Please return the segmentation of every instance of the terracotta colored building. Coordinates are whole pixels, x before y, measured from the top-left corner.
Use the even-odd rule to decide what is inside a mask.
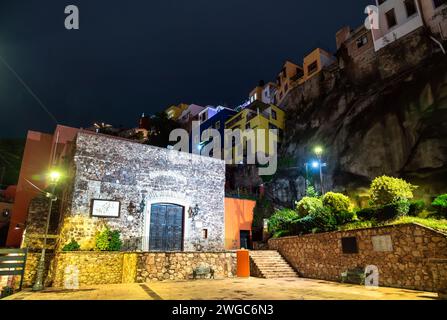
[[[247,249],[251,247],[252,235],[253,214],[255,205],[256,207],[256,202],[251,200],[238,199],[234,198],[225,198],[225,249],[232,250],[243,248]]]
[[[49,169],[53,166],[60,166],[68,150],[71,143],[75,137],[78,129],[58,125],[54,134],[48,134],[32,131],[28,132],[16,193],[15,201],[12,210],[12,214],[6,244],[9,247],[20,247],[27,217],[29,205],[32,200],[42,192],[38,189],[45,189],[46,185],[46,175]]]

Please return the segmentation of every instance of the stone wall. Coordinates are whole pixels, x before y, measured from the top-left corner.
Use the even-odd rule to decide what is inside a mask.
[[[45,285],[63,288],[65,284],[67,267],[75,267],[78,271],[78,279],[80,287],[103,284],[133,283],[138,282],[170,280],[183,280],[192,278],[193,269],[199,266],[204,265],[211,267],[215,272],[215,278],[235,277],[237,266],[236,252],[209,252],[205,253],[199,252],[150,253],[104,252],[91,251],[85,252],[79,252],[58,252],[55,256],[47,255],[47,266],[45,274],[46,280]],[[39,255],[33,253],[28,256],[24,280],[24,287],[31,287],[34,283]]]
[[[224,278],[236,276],[236,253],[225,253],[221,252],[213,253],[214,252],[200,253],[195,252],[193,253],[145,253],[138,255],[137,274],[136,282],[140,282],[166,280],[186,280],[192,278],[193,269],[198,266],[205,265],[210,267],[214,270],[216,278]]]
[[[73,162],[72,187],[68,188],[71,194],[66,201],[71,205],[66,210],[61,231],[60,245],[62,246],[73,239],[87,243],[83,249],[87,249],[97,232],[105,225],[121,231],[125,249],[130,251],[141,250],[148,251],[147,245],[143,245],[148,239],[150,208],[152,203],[165,203],[176,204],[184,207],[184,230],[183,251],[224,251],[224,199],[225,163],[220,160],[141,144],[130,141],[88,132],[79,132],[76,141],[76,149]],[[92,199],[113,200],[121,202],[120,218],[92,218],[90,215]],[[188,209],[197,205],[200,210],[194,220],[188,217]],[[203,229],[207,229],[208,239],[203,239]],[[141,212],[141,204],[145,205]],[[134,210],[129,209],[133,206]]]
[[[363,268],[369,265],[376,265],[379,270],[379,286],[395,287],[429,291],[436,291],[447,274],[447,264],[433,263],[433,259],[447,259],[447,236],[416,224],[400,225],[366,229],[291,237],[269,240],[270,249],[278,250],[284,257],[298,272],[303,277],[334,281],[340,281],[342,272],[359,267]],[[346,254],[342,252],[342,238],[355,237],[357,241],[358,253]],[[387,244],[392,246],[380,246],[377,241],[385,239],[376,236],[384,236],[392,240]]]

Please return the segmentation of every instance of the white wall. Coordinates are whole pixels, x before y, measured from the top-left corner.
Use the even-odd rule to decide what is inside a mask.
[[[377,0],[376,0],[379,10],[379,30],[373,30],[373,34],[375,51],[378,51],[390,43],[406,35],[423,26],[423,21],[418,3],[415,0],[415,4],[417,7],[417,14],[409,17],[407,16],[407,12],[403,0],[388,0],[379,6]],[[397,25],[389,29],[387,23],[386,14],[390,9],[394,9],[397,23]]]

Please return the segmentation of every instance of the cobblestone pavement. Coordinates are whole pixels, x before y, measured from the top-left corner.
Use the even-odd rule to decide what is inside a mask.
[[[183,281],[173,282],[154,282],[142,284],[125,284],[93,286],[76,290],[69,290],[50,288],[38,293],[26,290],[9,297],[5,300],[261,300],[265,299],[280,300],[405,300],[436,299],[438,295],[434,293],[390,288],[384,288],[374,289],[361,286],[345,284],[316,280],[296,278],[290,279],[261,279],[257,278],[241,279]]]

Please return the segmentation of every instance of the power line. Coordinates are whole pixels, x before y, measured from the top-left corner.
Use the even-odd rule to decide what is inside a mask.
[[[16,78],[28,92],[37,102],[41,108],[45,111],[56,124],[58,124],[58,122],[56,118],[55,117],[44,104],[31,89],[19,75],[15,71],[4,59],[0,54],[0,60],[7,68]]]

